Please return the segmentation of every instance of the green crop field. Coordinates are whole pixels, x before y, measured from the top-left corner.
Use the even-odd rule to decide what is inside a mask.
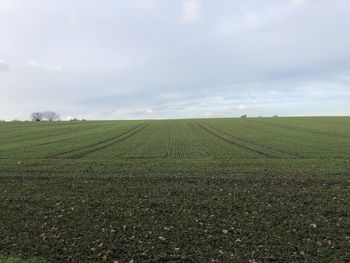
[[[350,262],[350,117],[325,117],[271,118],[123,121],[47,122],[22,122],[0,123],[0,261],[10,262],[177,262]]]

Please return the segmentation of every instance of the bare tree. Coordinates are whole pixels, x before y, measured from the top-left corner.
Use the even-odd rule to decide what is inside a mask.
[[[31,114],[31,120],[34,121],[41,121],[43,120],[43,116],[42,112],[35,112]]]
[[[59,120],[60,116],[56,113],[52,111],[47,111],[43,112],[35,112],[31,114],[31,117],[32,121],[54,121]]]
[[[48,121],[54,121],[59,120],[60,116],[56,113],[52,111],[45,111],[47,112],[43,112],[44,116],[44,118]]]

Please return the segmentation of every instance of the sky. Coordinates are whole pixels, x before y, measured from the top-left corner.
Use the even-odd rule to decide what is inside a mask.
[[[350,115],[350,1],[344,0],[114,0],[0,0],[0,120],[29,119],[32,112],[51,110],[60,114],[63,120],[72,117],[90,119],[140,119],[216,117],[235,117],[245,114],[251,116]]]

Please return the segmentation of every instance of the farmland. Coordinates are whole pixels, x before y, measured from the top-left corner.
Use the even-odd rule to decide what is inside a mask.
[[[47,262],[247,262],[333,262],[345,262],[350,260],[350,117],[296,117],[290,118],[159,120],[61,122],[24,122],[0,123],[0,256],[26,259],[39,258]]]

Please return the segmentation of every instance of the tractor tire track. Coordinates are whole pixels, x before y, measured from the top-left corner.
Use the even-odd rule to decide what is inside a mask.
[[[133,136],[141,131],[149,125],[150,125],[150,122],[147,122],[132,128],[118,135],[98,142],[90,144],[86,146],[80,148],[67,151],[59,153],[45,157],[45,159],[64,157],[66,156],[64,155],[70,155],[69,158],[76,159],[83,157],[88,154],[108,147],[114,144],[118,143],[127,139]]]
[[[229,133],[225,131],[219,129],[207,123],[206,124],[206,125],[218,132],[224,134],[229,137],[233,138],[235,140],[241,141],[247,144],[264,148],[268,150],[272,151],[295,158],[306,158],[295,153],[293,153],[286,151],[278,149],[265,145],[259,144],[255,142],[248,140],[232,135]]]
[[[151,124],[149,122],[138,129],[131,132],[124,137],[121,138],[117,140],[104,145],[102,145],[99,147],[84,151],[85,152],[81,153],[71,156],[72,159],[78,159],[84,157],[89,154],[106,148],[121,142],[126,140],[134,136],[139,133],[147,127],[147,126]]]
[[[273,156],[272,155],[265,152],[254,149],[250,147],[245,144],[237,142],[232,141],[217,133],[201,124],[199,122],[195,121],[196,124],[204,130],[210,134],[229,144],[246,151],[254,154],[260,156],[267,158],[273,158]]]
[[[4,154],[17,151],[20,149],[22,150],[25,149],[34,149],[37,147],[45,146],[48,145],[61,142],[65,142],[73,139],[77,136],[73,136],[73,137],[62,139],[46,142],[41,143],[33,145],[24,146],[20,146],[9,150],[1,150],[0,153],[4,153]],[[67,134],[73,134],[77,132],[80,132],[80,130],[74,130],[73,132],[71,131],[67,131],[62,133],[56,134],[51,134],[48,136],[43,137],[46,139],[54,136],[57,137]],[[19,140],[15,142],[29,141],[29,139],[25,139],[23,140]],[[90,130],[95,128],[96,127],[93,127],[89,128],[83,130],[85,131]]]

